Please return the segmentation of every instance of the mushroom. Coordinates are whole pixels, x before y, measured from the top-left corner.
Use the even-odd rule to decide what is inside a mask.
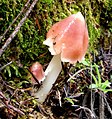
[[[49,46],[49,51],[50,51],[52,55],[54,55],[45,72],[46,78],[43,82],[43,83],[39,90],[35,93],[36,98],[37,98],[38,102],[43,103],[45,100],[52,87],[56,80],[58,76],[61,71],[62,67],[61,65],[61,61],[64,62],[68,62],[74,64],[78,61],[80,61],[84,58],[88,45],[88,31],[86,25],[86,23],[83,16],[79,11],[77,14],[74,14],[53,25],[50,30],[49,30],[47,34],[47,38],[43,43],[48,46]]]
[[[39,82],[39,83],[43,81],[45,78],[45,73],[44,73],[42,65],[38,62],[36,62],[31,65],[33,66],[31,66],[29,71],[32,73],[33,77],[31,77],[31,80],[33,84],[37,82]],[[34,80],[34,78],[35,78],[35,79]]]

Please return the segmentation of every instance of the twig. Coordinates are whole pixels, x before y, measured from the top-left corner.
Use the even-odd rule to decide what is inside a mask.
[[[2,92],[0,90],[0,98],[2,99],[4,106],[5,106],[9,109],[11,109],[15,111],[21,115],[25,115],[24,112],[23,112],[20,110],[9,104],[8,105],[8,100]]]
[[[10,62],[5,65],[1,67],[0,66],[0,71],[4,69],[6,67],[12,63],[12,61]]]
[[[13,110],[20,114],[21,115],[25,115],[22,111],[18,109],[11,105],[7,105],[8,108]]]
[[[94,118],[96,117],[93,113],[89,108],[80,106],[79,110],[80,109],[83,109],[89,112],[92,119],[96,119]]]
[[[88,91],[84,97],[82,104],[83,107],[86,106],[87,100],[87,98],[90,92]],[[82,111],[81,109],[79,116],[79,118],[82,118]]]
[[[25,8],[27,8],[29,4],[30,0],[27,1],[27,2],[20,12],[17,16],[12,22],[3,34],[4,35],[0,36],[0,41],[1,41],[3,37],[4,39],[4,37],[7,33],[14,23],[19,17],[19,15],[20,17],[23,12],[24,12]]]
[[[107,108],[111,115],[112,118],[112,110],[107,101],[106,97],[105,96],[103,97],[106,104]]]
[[[58,91],[58,96],[60,107],[62,107],[61,96],[59,89]]]
[[[104,100],[102,92],[100,92],[99,95],[99,119],[104,119]]]
[[[92,119],[96,119],[94,118],[96,117],[89,108],[83,106],[79,106],[79,108],[75,111],[77,111],[81,109],[85,110],[85,111],[89,112]],[[79,105],[71,105],[75,107]]]
[[[92,97],[93,99],[92,90],[92,84],[91,86],[91,109],[93,112],[93,104],[92,101],[93,103]],[[91,85],[92,83],[92,63],[90,67],[91,77]]]
[[[84,68],[76,72],[75,74],[71,75],[70,74],[70,78],[66,81],[68,82],[76,76],[76,75],[85,70],[88,69],[90,70],[90,68],[86,68],[88,67]]]
[[[10,36],[6,41],[5,43],[0,50],[0,58],[1,56],[7,47],[11,42],[12,40],[16,35],[20,28],[23,24],[24,22],[27,18],[30,13],[37,2],[39,0],[34,0],[29,9],[27,10],[25,15],[23,19],[22,17],[22,19],[17,26],[13,32]]]
[[[67,92],[64,86],[63,89],[65,93],[66,97],[68,97],[68,90]]]
[[[96,119],[98,119],[98,118],[95,113],[94,109],[95,97],[95,92],[92,92],[92,94],[91,99],[92,97],[91,104],[91,110],[94,114],[96,117]]]
[[[8,100],[0,90],[0,98],[4,99],[5,101],[9,101]]]
[[[82,104],[81,108],[82,107],[85,107],[87,102],[87,99],[89,96],[90,91],[88,91],[84,97]],[[94,114],[95,119],[97,118],[93,109],[94,101],[94,99],[90,100],[92,101],[91,104],[91,112],[93,116]],[[82,110],[79,115],[80,118],[83,118],[81,116],[82,112]],[[93,96],[92,95],[92,97],[93,97]],[[94,97],[95,99],[95,96]]]
[[[93,112],[95,116],[96,116],[94,110],[94,106],[95,98],[95,94],[92,89],[92,84],[91,86],[91,108],[92,114]],[[90,67],[91,77],[91,85],[92,83],[92,73],[93,75],[92,70],[92,62]],[[94,94],[94,95],[93,96],[93,94]],[[96,117],[96,118],[97,118],[98,117]]]

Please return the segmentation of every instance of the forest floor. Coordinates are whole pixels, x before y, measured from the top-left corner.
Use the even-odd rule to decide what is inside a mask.
[[[95,1],[87,0],[45,0],[44,2],[40,0],[33,9],[28,17],[25,22],[10,43],[6,48],[0,58],[0,119],[112,119],[112,0],[93,0]],[[68,63],[62,63],[62,70],[58,78],[50,92],[47,98],[43,104],[39,104],[35,98],[32,94],[32,89],[38,85],[32,84],[31,80],[28,76],[29,72],[28,69],[34,62],[39,61],[43,65],[44,71],[49,64],[51,57],[52,57],[47,48],[43,43],[46,38],[46,34],[47,32],[53,24],[78,11],[81,11],[84,16],[87,23],[88,30],[89,34],[89,47],[84,62],[78,62],[75,66]],[[32,1],[28,0],[27,7],[25,5],[27,0],[16,0],[12,2],[11,0],[3,0],[2,2],[0,1],[0,42],[1,50],[4,45],[12,32],[15,31],[15,27],[25,15],[26,11],[28,10],[32,3]],[[20,13],[22,8],[24,8],[23,12],[18,20],[15,17]],[[9,29],[8,26],[15,20],[15,21]],[[3,35],[8,28],[7,34]]]

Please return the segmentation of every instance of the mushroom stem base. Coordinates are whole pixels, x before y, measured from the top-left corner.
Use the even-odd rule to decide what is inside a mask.
[[[46,76],[45,81],[44,79],[43,83],[37,92],[34,94],[37,99],[37,100],[39,103],[43,103],[45,100],[50,91],[58,76],[61,71],[62,68],[61,63],[60,55],[57,55],[53,57],[47,68],[45,72]]]

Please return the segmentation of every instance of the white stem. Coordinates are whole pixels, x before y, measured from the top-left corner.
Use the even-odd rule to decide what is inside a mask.
[[[58,76],[61,71],[62,67],[61,62],[60,55],[57,55],[53,57],[47,68],[45,72],[46,76],[45,80],[44,80],[42,85],[39,89],[35,94],[35,97],[38,98],[38,100],[37,98],[38,102],[43,103],[45,100],[50,91]]]

